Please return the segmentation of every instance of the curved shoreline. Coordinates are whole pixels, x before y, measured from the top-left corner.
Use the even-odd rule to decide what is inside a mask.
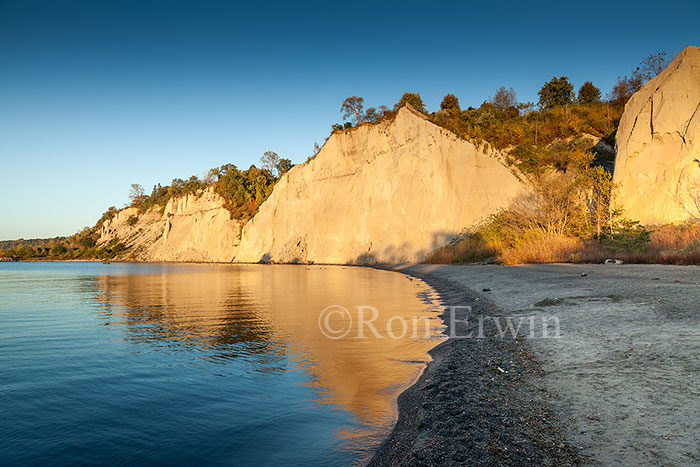
[[[547,402],[555,396],[546,390],[540,378],[542,370],[530,352],[527,343],[521,339],[493,337],[496,330],[490,319],[484,322],[484,338],[449,338],[429,351],[432,360],[414,385],[399,395],[397,403],[399,412],[398,420],[390,435],[380,446],[368,466],[428,465],[493,465],[497,464],[538,465],[575,465],[588,462],[565,438],[565,428]],[[500,310],[483,297],[461,286],[433,276],[390,266],[375,266],[379,268],[402,273],[422,280],[437,292],[445,309],[441,315],[447,334],[466,335],[471,331],[478,331],[475,321],[468,324],[460,323],[469,315],[465,309],[455,310],[454,330],[448,306],[472,306],[471,315],[496,316]]]

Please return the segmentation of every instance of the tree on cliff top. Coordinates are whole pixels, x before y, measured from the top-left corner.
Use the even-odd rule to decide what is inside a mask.
[[[448,110],[446,111],[454,110],[458,112],[460,111],[460,107],[458,98],[454,94],[448,93],[443,99],[440,105],[441,110]]]
[[[358,125],[364,123],[363,108],[364,98],[356,96],[350,96],[342,102],[340,111],[343,113],[343,119],[346,119],[350,117],[354,117]]]
[[[568,77],[563,76],[558,78],[554,77],[548,82],[544,84],[538,93],[539,97],[539,104],[542,109],[549,109],[563,105],[571,104],[573,100],[573,85],[569,82]]]
[[[648,81],[656,76],[668,66],[669,62],[666,52],[659,52],[661,53],[652,54],[642,59],[640,66],[636,69],[634,73],[638,73],[644,82]]]
[[[290,159],[282,158],[276,153],[273,151],[266,151],[260,159],[262,170],[266,170],[271,175],[276,178],[278,178],[292,168],[293,165]]]
[[[405,92],[399,101],[396,105],[394,109],[397,110],[405,104],[409,104],[416,110],[422,113],[426,112],[425,106],[419,93]]]
[[[268,169],[259,169],[253,166],[244,171],[239,171],[234,164],[227,164],[215,170],[218,175],[218,180],[214,186],[215,191],[224,199],[224,207],[230,211],[232,218],[244,221],[248,220],[256,213],[259,206],[270,195],[276,181]]]
[[[144,201],[146,197],[144,188],[139,184],[131,184],[131,186],[129,194],[129,198],[131,202],[131,205],[136,205],[140,204]]]
[[[291,161],[290,159],[289,159],[284,158],[280,159],[276,166],[278,177],[280,177],[285,173],[289,171],[294,165]]]
[[[620,105],[625,104],[636,90],[628,77],[624,76],[625,77],[619,77],[616,83],[613,87],[611,94],[611,100],[612,102]]]
[[[586,81],[580,88],[578,94],[578,103],[588,103],[599,102],[601,98],[601,93],[600,89],[595,86],[591,81]]]
[[[619,104],[623,104],[648,81],[655,77],[669,65],[669,61],[666,52],[659,52],[661,53],[652,54],[642,59],[640,65],[632,72],[630,76],[618,77],[617,83],[614,86],[612,92],[612,101]]]
[[[372,123],[376,123],[381,117],[382,113],[375,108],[371,107],[366,110],[364,117],[365,121]]]
[[[261,168],[268,171],[273,177],[278,171],[278,165],[280,162],[280,158],[276,152],[272,151],[267,151],[260,157]]]
[[[495,95],[489,100],[490,104],[497,110],[503,112],[512,107],[517,107],[518,104],[515,91],[511,88],[507,90],[505,87],[501,86],[497,91]]]

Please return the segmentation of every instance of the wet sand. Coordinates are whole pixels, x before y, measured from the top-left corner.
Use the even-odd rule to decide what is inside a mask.
[[[399,397],[399,420],[393,432],[369,465],[523,464],[566,465],[585,463],[612,465],[699,465],[700,456],[700,268],[651,265],[592,265],[456,266],[416,265],[395,268],[424,279],[440,293],[445,305],[472,305],[471,316],[499,317],[495,320],[485,320],[484,333],[488,338],[449,339],[432,350],[433,360],[417,383]],[[542,338],[543,328],[535,326],[533,338],[527,325],[521,332],[522,338],[500,337],[496,323],[506,318],[532,317],[558,318],[560,338]],[[455,323],[456,335],[466,335],[469,329],[478,333],[478,322],[471,318],[469,324]],[[446,313],[446,325],[452,326]]]

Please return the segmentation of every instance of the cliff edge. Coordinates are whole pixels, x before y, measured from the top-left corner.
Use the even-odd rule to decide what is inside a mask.
[[[665,70],[645,84],[627,103],[616,136],[618,150],[616,158],[614,181],[620,185],[619,202],[624,209],[626,216],[646,224],[670,223],[700,217],[700,88],[700,47],[686,47]]]
[[[357,264],[388,262],[420,261],[429,253],[448,242],[466,227],[508,205],[525,188],[525,184],[498,158],[428,121],[423,115],[408,107],[402,107],[394,119],[373,125],[367,124],[332,135],[318,154],[306,163],[295,167],[280,180],[255,217],[245,225],[235,260],[242,262],[303,262]]]

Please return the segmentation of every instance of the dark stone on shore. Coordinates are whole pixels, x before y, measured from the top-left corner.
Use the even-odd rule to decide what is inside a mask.
[[[534,306],[539,307],[544,307],[555,306],[559,305],[563,303],[563,300],[559,298],[554,298],[552,299],[548,298],[543,300],[542,300],[534,304]]]
[[[542,371],[523,340],[498,337],[493,320],[486,319],[483,324],[485,338],[450,338],[430,351],[433,358],[416,384],[398,397],[399,419],[388,439],[382,444],[368,466],[518,465],[575,465],[590,462],[565,440],[565,429],[547,402],[556,396],[546,391],[540,378]],[[435,278],[417,276],[439,292],[445,306],[458,305],[472,307],[469,326],[457,322],[456,335],[478,334],[476,315],[499,316],[499,310],[487,301],[478,298],[470,291]],[[448,327],[445,332],[450,335],[450,320],[446,310],[442,317]],[[467,317],[467,310],[459,310],[456,318],[461,321]]]

